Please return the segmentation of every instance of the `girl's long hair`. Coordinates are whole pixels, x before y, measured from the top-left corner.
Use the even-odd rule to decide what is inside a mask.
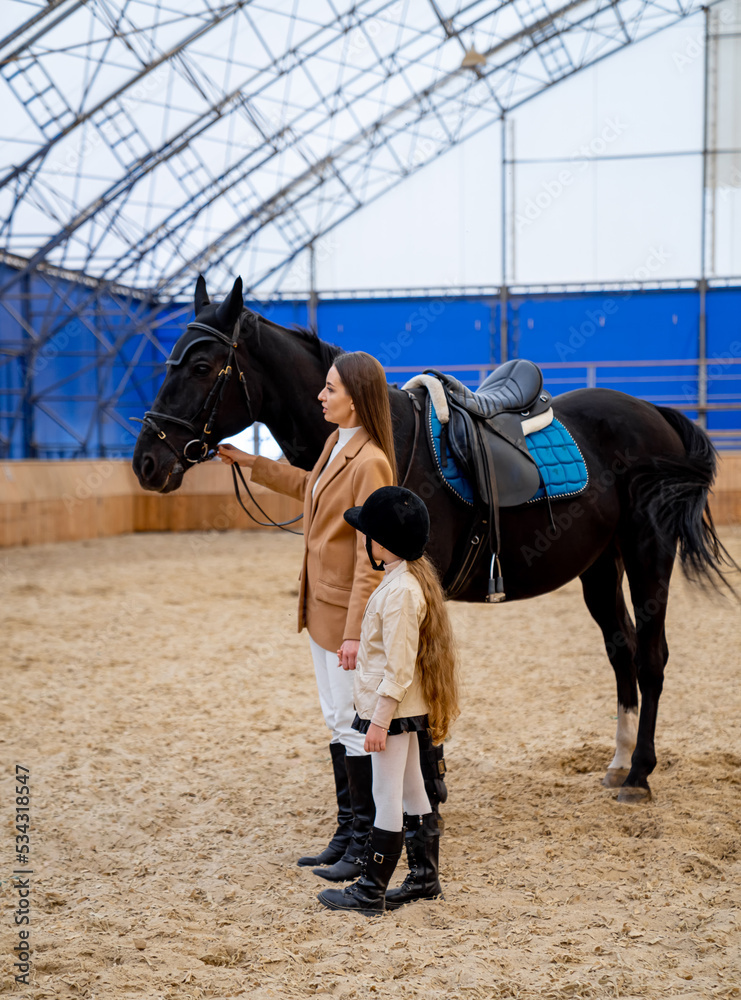
[[[426,604],[426,610],[420,626],[417,666],[420,672],[422,689],[429,708],[429,723],[433,743],[439,743],[446,739],[450,726],[459,714],[456,653],[452,629],[438,575],[432,563],[425,555],[416,560],[407,562],[408,568],[420,584]]]
[[[397,472],[387,380],[383,367],[378,360],[369,354],[360,351],[338,355],[333,361],[342,382],[352,399],[360,422],[375,443],[385,453],[391,468],[394,486],[397,482]]]

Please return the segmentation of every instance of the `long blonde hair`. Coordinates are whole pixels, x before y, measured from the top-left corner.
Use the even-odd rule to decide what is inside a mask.
[[[366,430],[372,439],[385,454],[391,468],[393,485],[397,484],[397,472],[391,415],[386,376],[383,367],[372,355],[359,351],[339,355],[334,358],[334,365],[345,388],[351,397],[361,424]]]
[[[426,604],[426,610],[420,626],[418,651],[416,664],[420,674],[423,693],[429,708],[429,723],[433,743],[439,743],[446,739],[450,726],[460,713],[458,700],[457,659],[452,629],[438,575],[431,561],[424,555],[419,559],[407,562],[408,568],[420,584]]]

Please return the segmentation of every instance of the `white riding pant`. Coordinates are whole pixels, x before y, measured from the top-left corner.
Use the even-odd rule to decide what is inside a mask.
[[[315,671],[321,709],[327,726],[332,734],[331,742],[344,744],[348,756],[365,756],[364,748],[365,736],[352,729],[352,722],[355,716],[353,693],[354,671],[346,671],[339,666],[337,652],[325,650],[310,638],[310,645]]]
[[[376,806],[375,827],[391,832],[403,830],[403,813],[410,815],[424,815],[431,812],[432,808],[426,792],[421,768],[417,732],[387,736],[385,751],[372,753],[373,777],[373,798]]]

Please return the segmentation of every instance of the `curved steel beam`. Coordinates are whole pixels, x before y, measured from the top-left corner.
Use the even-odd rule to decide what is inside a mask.
[[[222,9],[221,12],[214,15],[210,21],[188,35],[175,46],[146,65],[131,77],[121,86],[83,113],[79,114],[53,137],[36,150],[20,164],[15,167],[0,179],[0,190],[27,171],[35,163],[40,159],[44,159],[56,144],[80,126],[91,119],[94,115],[138,83],[156,69],[182,52],[191,44],[203,36],[252,0],[236,0]]]

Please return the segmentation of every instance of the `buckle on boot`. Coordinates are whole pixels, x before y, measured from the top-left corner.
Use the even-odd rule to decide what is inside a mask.
[[[384,859],[384,855],[380,854],[376,851],[373,856],[373,861],[378,864],[379,864],[383,863]]]

